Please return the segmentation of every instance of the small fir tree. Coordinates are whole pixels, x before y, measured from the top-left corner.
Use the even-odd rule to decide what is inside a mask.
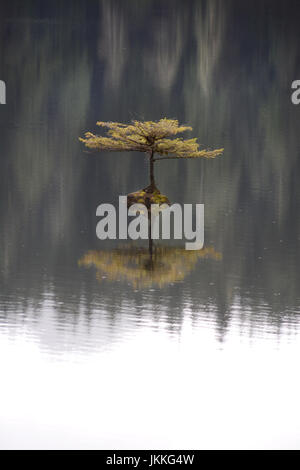
[[[150,181],[149,192],[155,190],[154,173],[154,163],[158,161],[166,159],[195,158],[213,158],[223,153],[223,149],[208,150],[206,149],[199,149],[199,145],[196,138],[188,139],[178,138],[176,135],[193,129],[188,126],[180,126],[177,120],[164,118],[157,121],[134,121],[130,124],[126,124],[114,122],[97,122],[97,125],[108,129],[107,136],[99,136],[89,132],[85,133],[85,138],[80,138],[87,148],[100,151],[115,151],[119,152],[124,151],[134,151],[146,153],[149,157],[150,175]]]

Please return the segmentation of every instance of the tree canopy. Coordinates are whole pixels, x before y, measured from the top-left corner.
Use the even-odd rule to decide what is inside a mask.
[[[155,162],[163,159],[180,158],[197,158],[202,157],[209,158],[213,158],[223,153],[223,148],[214,150],[200,149],[196,138],[188,139],[176,138],[177,134],[193,130],[190,126],[179,125],[178,120],[164,118],[157,121],[138,121],[134,120],[131,124],[126,124],[114,122],[97,122],[97,126],[107,128],[107,136],[103,136],[95,135],[90,132],[85,133],[85,138],[80,138],[87,148],[102,151],[138,151],[148,153]],[[158,154],[159,158],[153,158],[153,154]]]

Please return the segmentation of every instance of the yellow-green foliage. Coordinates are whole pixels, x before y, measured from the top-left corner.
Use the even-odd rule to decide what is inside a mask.
[[[90,132],[85,133],[85,138],[79,138],[89,149],[94,149],[102,151],[138,151],[145,152],[153,156],[156,153],[162,157],[154,160],[165,158],[191,158],[200,157],[213,158],[221,154],[224,149],[208,150],[199,150],[199,145],[196,138],[190,139],[174,138],[177,134],[193,129],[188,126],[180,126],[177,120],[164,118],[158,121],[147,121],[143,122],[137,121],[133,121],[130,125],[113,122],[97,122],[97,126],[108,128],[107,137],[95,135]]]
[[[222,254],[218,252],[211,246],[198,250],[189,251],[182,248],[162,246],[156,246],[154,250],[152,262],[149,270],[149,254],[148,249],[129,246],[117,248],[111,251],[89,251],[78,262],[79,266],[89,267],[94,266],[97,271],[96,276],[99,282],[103,282],[103,276],[109,281],[121,280],[129,282],[135,288],[148,288],[153,286],[157,286],[161,288],[171,283],[182,281],[194,268],[199,259],[212,259],[218,261],[222,259]]]

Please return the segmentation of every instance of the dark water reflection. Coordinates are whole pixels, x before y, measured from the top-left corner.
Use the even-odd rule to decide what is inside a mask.
[[[300,162],[299,108],[290,102],[291,82],[299,77],[299,32],[300,10],[297,2],[181,1],[112,1],[17,2],[0,2],[0,78],[7,83],[7,105],[0,107],[1,160],[0,165],[0,320],[1,352],[8,358],[0,369],[7,384],[1,399],[9,401],[6,410],[2,410],[1,445],[40,446],[50,445],[110,447],[167,447],[294,446],[299,444],[299,426],[281,411],[277,410],[278,432],[271,412],[278,393],[287,393],[277,382],[288,384],[293,390],[288,410],[295,416],[293,397],[299,389],[296,357],[299,337],[300,282],[299,221],[300,193],[298,179]],[[85,154],[77,138],[101,120],[158,119],[167,115],[191,124],[200,141],[213,148],[225,147],[225,155],[212,161],[161,162],[156,170],[157,186],[175,203],[205,203],[205,245],[221,255],[218,259],[193,259],[192,269],[177,256],[171,259],[171,274],[158,274],[157,282],[143,283],[143,267],[135,282],[125,276],[111,276],[92,267],[86,270],[79,262],[89,253],[105,253],[98,261],[105,264],[105,256],[117,249],[114,243],[99,242],[95,236],[96,208],[101,202],[116,202],[119,194],[127,194],[148,183],[148,165],[143,155],[102,154],[95,156]],[[23,381],[37,383],[33,368],[46,383],[64,383],[61,398],[55,389],[52,415],[64,417],[54,422],[40,404],[33,405],[36,392],[25,390],[22,408],[12,390]],[[233,429],[228,438],[219,420],[243,426],[236,407],[233,416],[218,403],[213,403],[218,396],[201,387],[200,379],[191,376],[197,369],[212,387],[225,386],[228,406],[236,404],[236,395],[244,396],[237,406],[245,412],[249,426],[243,440]],[[86,411],[102,417],[105,426],[92,426],[83,410],[77,410],[77,422],[71,413],[80,390],[86,398],[88,386],[93,388]],[[158,416],[164,414],[164,425],[159,430],[147,407],[148,428],[140,423],[133,404],[143,409],[150,398]],[[64,414],[56,402],[67,403],[71,386],[78,387]],[[171,405],[178,409],[178,422],[186,434],[174,428]],[[146,372],[156,375],[162,386],[160,397]],[[111,398],[115,404],[113,422],[103,403]],[[243,403],[251,393],[255,404],[245,411]],[[124,257],[118,257],[115,272],[124,270]],[[116,392],[120,381],[126,384],[123,397]],[[176,391],[175,373],[182,373],[181,385]],[[49,400],[49,392],[41,385],[37,389]],[[97,369],[105,384],[91,377]],[[133,406],[130,418],[125,406],[126,399]],[[87,388],[77,384],[79,374]],[[202,416],[200,430],[194,421]],[[226,390],[231,382],[236,391]],[[266,405],[268,392],[274,395]],[[262,396],[256,395],[259,382]],[[261,434],[256,430],[260,418]],[[212,407],[213,419],[206,410]],[[11,370],[19,379],[11,379]],[[13,422],[20,426],[17,434]]]

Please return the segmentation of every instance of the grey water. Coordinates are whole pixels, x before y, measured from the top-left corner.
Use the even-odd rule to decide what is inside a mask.
[[[0,105],[0,448],[43,449],[133,449],[300,448],[299,365],[300,341],[300,220],[300,134],[299,129],[300,107],[291,102],[291,83],[300,77],[299,21],[300,9],[297,1],[144,1],[9,1],[0,2],[0,79],[6,83],[6,104]],[[155,164],[156,185],[172,202],[205,204],[205,252],[187,252],[173,241],[157,247],[154,269],[147,268],[147,242],[99,241],[96,236],[96,207],[103,202],[117,203],[118,197],[147,186],[149,177],[146,156],[136,153],[87,153],[77,138],[87,131],[96,131],[96,121],[156,120],[164,117],[175,118],[194,127],[189,137],[197,137],[203,146],[225,149],[223,155],[212,160],[163,161]]]

